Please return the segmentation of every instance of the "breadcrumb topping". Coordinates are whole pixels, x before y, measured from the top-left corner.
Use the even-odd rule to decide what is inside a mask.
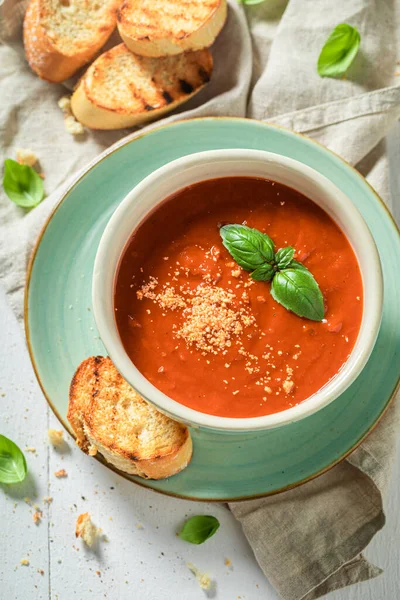
[[[289,396],[294,390],[293,371],[287,364],[288,359],[298,360],[301,353],[297,344],[293,353],[274,348],[266,341],[264,353],[259,357],[246,350],[246,340],[258,335],[259,339],[268,338],[268,332],[260,330],[252,310],[249,294],[246,289],[255,282],[243,280],[244,271],[231,262],[225,264],[232,269],[231,273],[236,279],[234,289],[239,288],[238,292],[218,286],[218,275],[206,272],[202,274],[203,282],[192,288],[189,283],[179,284],[178,276],[190,276],[190,270],[176,261],[176,271],[173,267],[168,274],[172,279],[161,286],[157,278],[151,276],[136,291],[137,300],[148,299],[161,308],[163,317],[168,311],[178,312],[177,321],[172,326],[172,333],[175,339],[184,341],[187,347],[196,349],[204,356],[226,354],[231,350],[230,358],[233,350],[243,357],[243,368],[249,375],[256,376],[254,383],[263,387],[266,394],[261,400],[266,403],[272,394]],[[238,396],[243,390],[232,388],[232,396]],[[206,259],[216,260],[211,251],[205,253]],[[256,302],[265,302],[265,297],[257,295]],[[222,380],[228,390],[228,380]],[[164,367],[160,367],[158,373],[164,372]],[[224,367],[229,368],[231,362],[227,362]],[[151,314],[150,310],[146,309],[147,314]],[[207,365],[212,363],[207,359]]]
[[[247,307],[238,307],[235,295],[220,287],[203,284],[198,285],[194,290],[181,286],[178,293],[174,287],[166,286],[158,293],[154,291],[158,285],[158,280],[152,277],[147,284],[143,285],[136,293],[139,300],[145,297],[154,301],[163,309],[173,311],[177,309],[182,309],[183,323],[174,333],[175,337],[184,340],[189,347],[194,346],[203,353],[217,354],[224,351],[232,345],[232,339],[238,337],[245,329],[255,323],[255,318]]]

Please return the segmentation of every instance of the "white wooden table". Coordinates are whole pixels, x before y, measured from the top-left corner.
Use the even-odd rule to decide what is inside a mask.
[[[208,571],[215,583],[215,590],[207,595],[220,600],[277,600],[277,596],[263,575],[239,526],[224,506],[177,500],[143,489],[123,479],[80,451],[66,432],[66,445],[58,452],[47,443],[47,431],[49,427],[60,429],[60,425],[47,405],[34,376],[21,329],[7,305],[4,293],[0,289],[0,431],[12,439],[23,449],[30,447],[36,448],[36,453],[26,453],[30,473],[24,483],[13,486],[0,486],[0,600],[98,600],[105,598],[112,600],[202,600],[206,596],[185,564],[190,561],[202,571]],[[331,600],[400,600],[400,455],[399,451],[387,500],[387,525],[371,543],[366,553],[367,557],[386,571],[378,579],[335,592],[329,596]],[[187,516],[202,513],[214,514],[221,521],[221,527],[217,534],[203,546],[193,546],[177,538],[175,533]],[[90,550],[74,535],[76,516],[87,511],[108,538],[108,542],[102,540],[96,550]],[[390,155],[393,166],[392,192],[394,198],[400,199],[400,184],[397,177],[400,161],[399,143],[400,136],[397,130],[390,138]],[[43,511],[43,520],[35,526],[33,521],[34,503]],[[53,473],[61,468],[67,470],[67,478],[57,479]],[[45,504],[43,498],[49,496],[54,499],[50,505]],[[25,558],[29,560],[29,566],[21,566],[20,561]],[[225,558],[230,558],[231,567],[224,565]],[[396,202],[397,219],[400,211],[400,202]],[[23,500],[30,497],[31,506]]]

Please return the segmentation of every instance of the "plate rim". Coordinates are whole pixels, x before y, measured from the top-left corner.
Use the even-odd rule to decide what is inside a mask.
[[[37,253],[43,237],[49,225],[56,213],[70,193],[91,170],[119,149],[156,131],[194,121],[236,121],[251,122],[263,127],[280,129],[287,133],[304,139],[316,145],[321,149],[331,154],[348,167],[369,187],[375,198],[384,209],[395,231],[400,239],[400,229],[386,204],[373,187],[359,171],[339,155],[322,144],[305,135],[274,123],[243,117],[236,117],[213,116],[182,119],[159,126],[155,126],[144,132],[134,132],[111,146],[104,152],[90,161],[85,169],[79,172],[63,192],[42,226],[31,252],[27,269],[24,292],[24,302],[23,313],[25,336],[30,359],[37,381],[48,404],[59,421],[76,442],[76,437],[67,421],[62,418],[46,391],[39,374],[30,338],[29,317],[29,295],[31,278]],[[95,455],[95,459],[104,466],[128,481],[145,489],[170,497],[199,502],[213,502],[222,503],[235,502],[258,499],[276,495],[298,487],[322,475],[346,459],[372,432],[378,425],[390,406],[400,387],[400,374],[388,399],[376,419],[348,450],[324,468],[301,480],[278,489],[258,494],[227,498],[199,498],[150,487],[116,468],[101,456]]]

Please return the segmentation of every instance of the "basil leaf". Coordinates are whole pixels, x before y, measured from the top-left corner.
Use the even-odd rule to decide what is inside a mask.
[[[242,225],[233,224],[221,227],[220,232],[224,245],[236,262],[245,270],[252,271],[261,265],[274,259],[274,243],[267,235],[255,229]]]
[[[39,175],[33,168],[26,165],[22,165],[11,159],[6,159],[3,180],[3,187],[9,199],[19,206],[25,208],[30,208],[34,207],[40,203],[44,196],[44,189],[43,182]]]
[[[261,265],[254,270],[250,275],[250,276],[253,280],[260,281],[270,281],[274,275],[275,271],[273,267],[269,264],[267,263],[263,263],[265,264]]]
[[[218,529],[220,525],[219,521],[214,516],[206,515],[198,515],[187,520],[179,534],[180,538],[192,544],[202,544],[213,535]]]
[[[284,269],[276,274],[272,282],[271,290],[271,294],[276,301],[299,316],[316,321],[321,321],[324,316],[324,304],[322,295],[318,285],[312,274],[308,271],[303,268],[290,268]]]
[[[25,456],[17,445],[5,436],[0,434],[0,483],[6,483],[8,484],[20,482],[24,480],[27,472],[27,466]]]
[[[279,269],[282,269],[288,266],[291,261],[292,261],[294,253],[294,248],[290,246],[287,247],[279,249],[275,256],[275,260],[276,264]]]
[[[343,75],[351,65],[358,52],[360,44],[360,35],[357,29],[347,24],[339,24],[331,33],[321,51],[318,61],[318,74],[322,77],[333,77]]]
[[[304,272],[310,273],[310,271],[306,268],[304,264],[295,260],[293,260],[289,263],[288,268],[293,269],[300,270]]]

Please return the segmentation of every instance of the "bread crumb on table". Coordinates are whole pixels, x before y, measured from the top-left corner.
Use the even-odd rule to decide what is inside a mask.
[[[53,499],[52,497],[48,496],[49,497],[44,497],[43,500],[44,503],[49,505],[50,504],[52,503]]]
[[[96,541],[97,538],[100,531],[93,523],[91,520],[89,513],[84,513],[79,515],[76,522],[76,526],[75,533],[76,537],[81,537],[88,547],[92,547]]]
[[[36,448],[34,447],[27,447],[26,446],[25,451],[31,453],[36,453]]]
[[[67,471],[66,473],[65,469],[61,469],[57,471],[53,474],[58,478],[63,478],[67,477]]]
[[[42,517],[42,511],[38,510],[34,513],[33,514],[33,520],[36,525],[41,521]]]
[[[38,162],[38,158],[36,154],[31,150],[29,149],[17,148],[16,151],[16,159],[19,164],[24,165],[31,167],[32,167]]]
[[[29,566],[30,562],[27,558],[24,558],[20,560],[20,564],[23,566]]]
[[[210,590],[212,584],[211,579],[207,573],[202,573],[198,570],[196,566],[189,562],[187,565],[188,569],[195,575],[196,579],[199,584],[200,587],[205,590]]]
[[[61,430],[52,429],[48,429],[48,438],[50,443],[54,446],[60,445],[64,440],[63,435],[63,431]]]

